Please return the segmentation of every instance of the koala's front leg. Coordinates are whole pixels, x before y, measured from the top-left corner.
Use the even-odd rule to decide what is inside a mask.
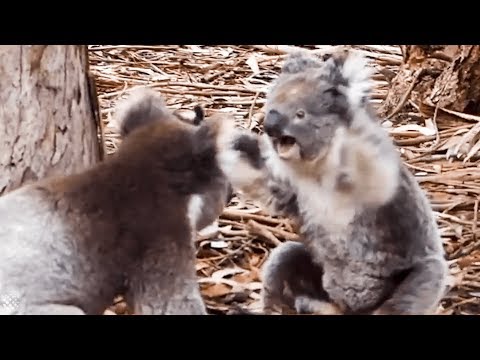
[[[376,315],[424,315],[433,313],[444,295],[446,290],[446,278],[448,274],[448,270],[446,262],[441,256],[421,260],[416,264],[408,275],[397,287],[392,296],[379,307],[373,314]]]
[[[207,310],[202,298],[198,284],[194,279],[175,279],[175,276],[171,276],[167,284],[165,277],[159,276],[158,278],[152,277],[148,279],[137,279],[133,289],[128,294],[126,297],[128,303],[132,303],[133,307],[133,313],[137,315],[207,315]]]
[[[287,180],[276,177],[272,172],[270,168],[271,163],[276,161],[273,155],[269,154],[265,144],[262,143],[264,139],[254,133],[238,132],[237,136],[235,137],[221,155],[221,165],[231,184],[234,190],[238,192],[243,196],[255,202],[274,215],[288,216],[292,217],[297,216],[298,212],[297,199],[296,194],[292,187]]]
[[[132,305],[134,314],[141,315],[206,315],[207,311],[200,292],[195,270],[195,252],[192,238],[184,234],[177,233],[175,237],[162,239],[161,244],[158,248],[147,250],[140,261],[133,265],[131,272],[128,276],[128,290],[126,296],[126,302]]]
[[[165,297],[165,293],[161,291],[150,291],[139,296],[135,296],[133,311],[135,315],[208,315],[199,290],[191,286],[187,286],[187,287],[171,294],[166,300]]]

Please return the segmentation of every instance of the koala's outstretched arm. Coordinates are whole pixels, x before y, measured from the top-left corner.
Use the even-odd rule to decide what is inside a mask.
[[[416,264],[408,275],[396,289],[391,297],[380,306],[374,313],[376,315],[419,315],[432,314],[435,310],[444,294],[446,289],[446,285],[447,267],[446,262],[441,256],[421,260]]]
[[[234,136],[230,138],[223,148],[223,152],[221,156],[221,163],[222,169],[227,176],[234,190],[239,192],[245,197],[255,202],[266,209],[270,213],[278,215],[294,217],[298,215],[298,209],[296,193],[287,180],[278,178],[273,173],[270,168],[269,163],[276,160],[269,157],[268,151],[266,145],[262,144],[262,138],[254,133],[238,130]]]

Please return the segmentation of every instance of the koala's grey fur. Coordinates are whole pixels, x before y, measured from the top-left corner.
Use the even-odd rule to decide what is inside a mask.
[[[425,314],[434,311],[445,292],[448,270],[438,229],[429,201],[415,179],[403,164],[395,147],[368,104],[371,74],[363,57],[343,52],[315,65],[299,56],[289,58],[288,72],[282,72],[267,97],[265,125],[266,135],[260,137],[248,132],[231,137],[231,152],[220,157],[221,168],[228,169],[229,179],[235,190],[265,206],[270,211],[296,220],[300,226],[301,241],[316,265],[312,272],[319,273],[318,267],[322,268],[322,285],[332,303],[345,313],[406,314]],[[279,288],[274,284],[286,276],[283,261],[292,261],[284,252],[302,252],[302,248],[283,244],[265,269],[265,288]],[[306,302],[301,290],[294,295]],[[255,156],[251,156],[254,146],[259,149]],[[317,299],[322,300],[323,290],[319,290]],[[283,299],[291,304],[291,294]]]
[[[261,277],[264,285],[262,291],[262,303],[264,311],[268,313],[275,311],[283,313],[287,313],[294,308],[297,313],[309,313],[324,312],[329,303],[329,297],[323,287],[322,279],[323,273],[323,268],[315,263],[312,255],[304,245],[297,242],[288,241],[283,243],[271,251],[267,260],[263,266]]]
[[[120,105],[118,114],[125,138],[119,150],[110,158],[81,173],[39,181],[6,194],[0,198],[0,295],[15,296],[21,303],[11,310],[11,314],[101,314],[110,304],[115,295],[125,290],[127,303],[131,304],[135,314],[207,314],[196,279],[194,233],[213,222],[223,209],[227,199],[229,185],[217,162],[217,138],[232,123],[219,118],[206,119],[199,127],[182,122],[166,108],[160,96],[152,91],[140,90]]]

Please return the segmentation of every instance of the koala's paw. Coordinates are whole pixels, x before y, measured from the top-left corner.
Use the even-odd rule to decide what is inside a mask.
[[[402,311],[398,311],[391,306],[387,304],[383,304],[371,313],[373,314],[371,315],[402,315]]]
[[[255,313],[242,307],[238,305],[233,305],[232,308],[227,311],[226,315],[260,315],[257,313]]]
[[[352,175],[347,171],[340,171],[336,178],[335,183],[335,189],[341,192],[348,192],[353,190],[354,185],[354,181]]]
[[[342,313],[339,307],[327,301],[313,299],[309,297],[305,296],[300,296],[295,299],[295,308],[298,314],[323,315],[339,315]]]
[[[233,145],[233,149],[240,152],[241,156],[249,162],[252,167],[259,169],[263,167],[265,163],[265,160],[262,155],[261,152],[259,141],[257,137],[249,134],[243,134],[236,138]]]
[[[372,312],[372,315],[394,315],[385,309],[381,308],[380,308]]]
[[[257,181],[264,177],[264,160],[262,159],[257,140],[254,134],[247,133],[244,131],[235,130],[220,139],[219,144],[219,152],[217,158],[220,166],[222,170],[227,177],[235,192],[239,191],[244,191],[244,188],[250,186]]]
[[[268,189],[271,194],[270,203],[268,204],[270,209],[275,213],[283,214],[285,216],[297,216],[299,212],[298,205],[297,197],[296,193],[292,191],[289,186],[280,182],[274,182],[270,181],[268,184]]]

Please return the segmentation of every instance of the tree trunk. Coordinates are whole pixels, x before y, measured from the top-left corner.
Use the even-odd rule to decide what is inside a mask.
[[[392,118],[408,107],[408,100],[412,100],[419,107],[421,112],[430,117],[433,113],[433,108],[437,107],[476,115],[480,113],[480,46],[453,45],[455,46],[403,46],[404,62],[397,75],[393,80],[387,97],[379,111],[382,116]]]
[[[88,63],[88,50],[86,46],[52,46],[0,46],[0,101],[2,105],[0,109],[0,194],[10,191],[26,183],[57,174],[68,174],[82,170],[103,158],[103,145],[98,135],[102,136],[94,79],[90,77]]]

